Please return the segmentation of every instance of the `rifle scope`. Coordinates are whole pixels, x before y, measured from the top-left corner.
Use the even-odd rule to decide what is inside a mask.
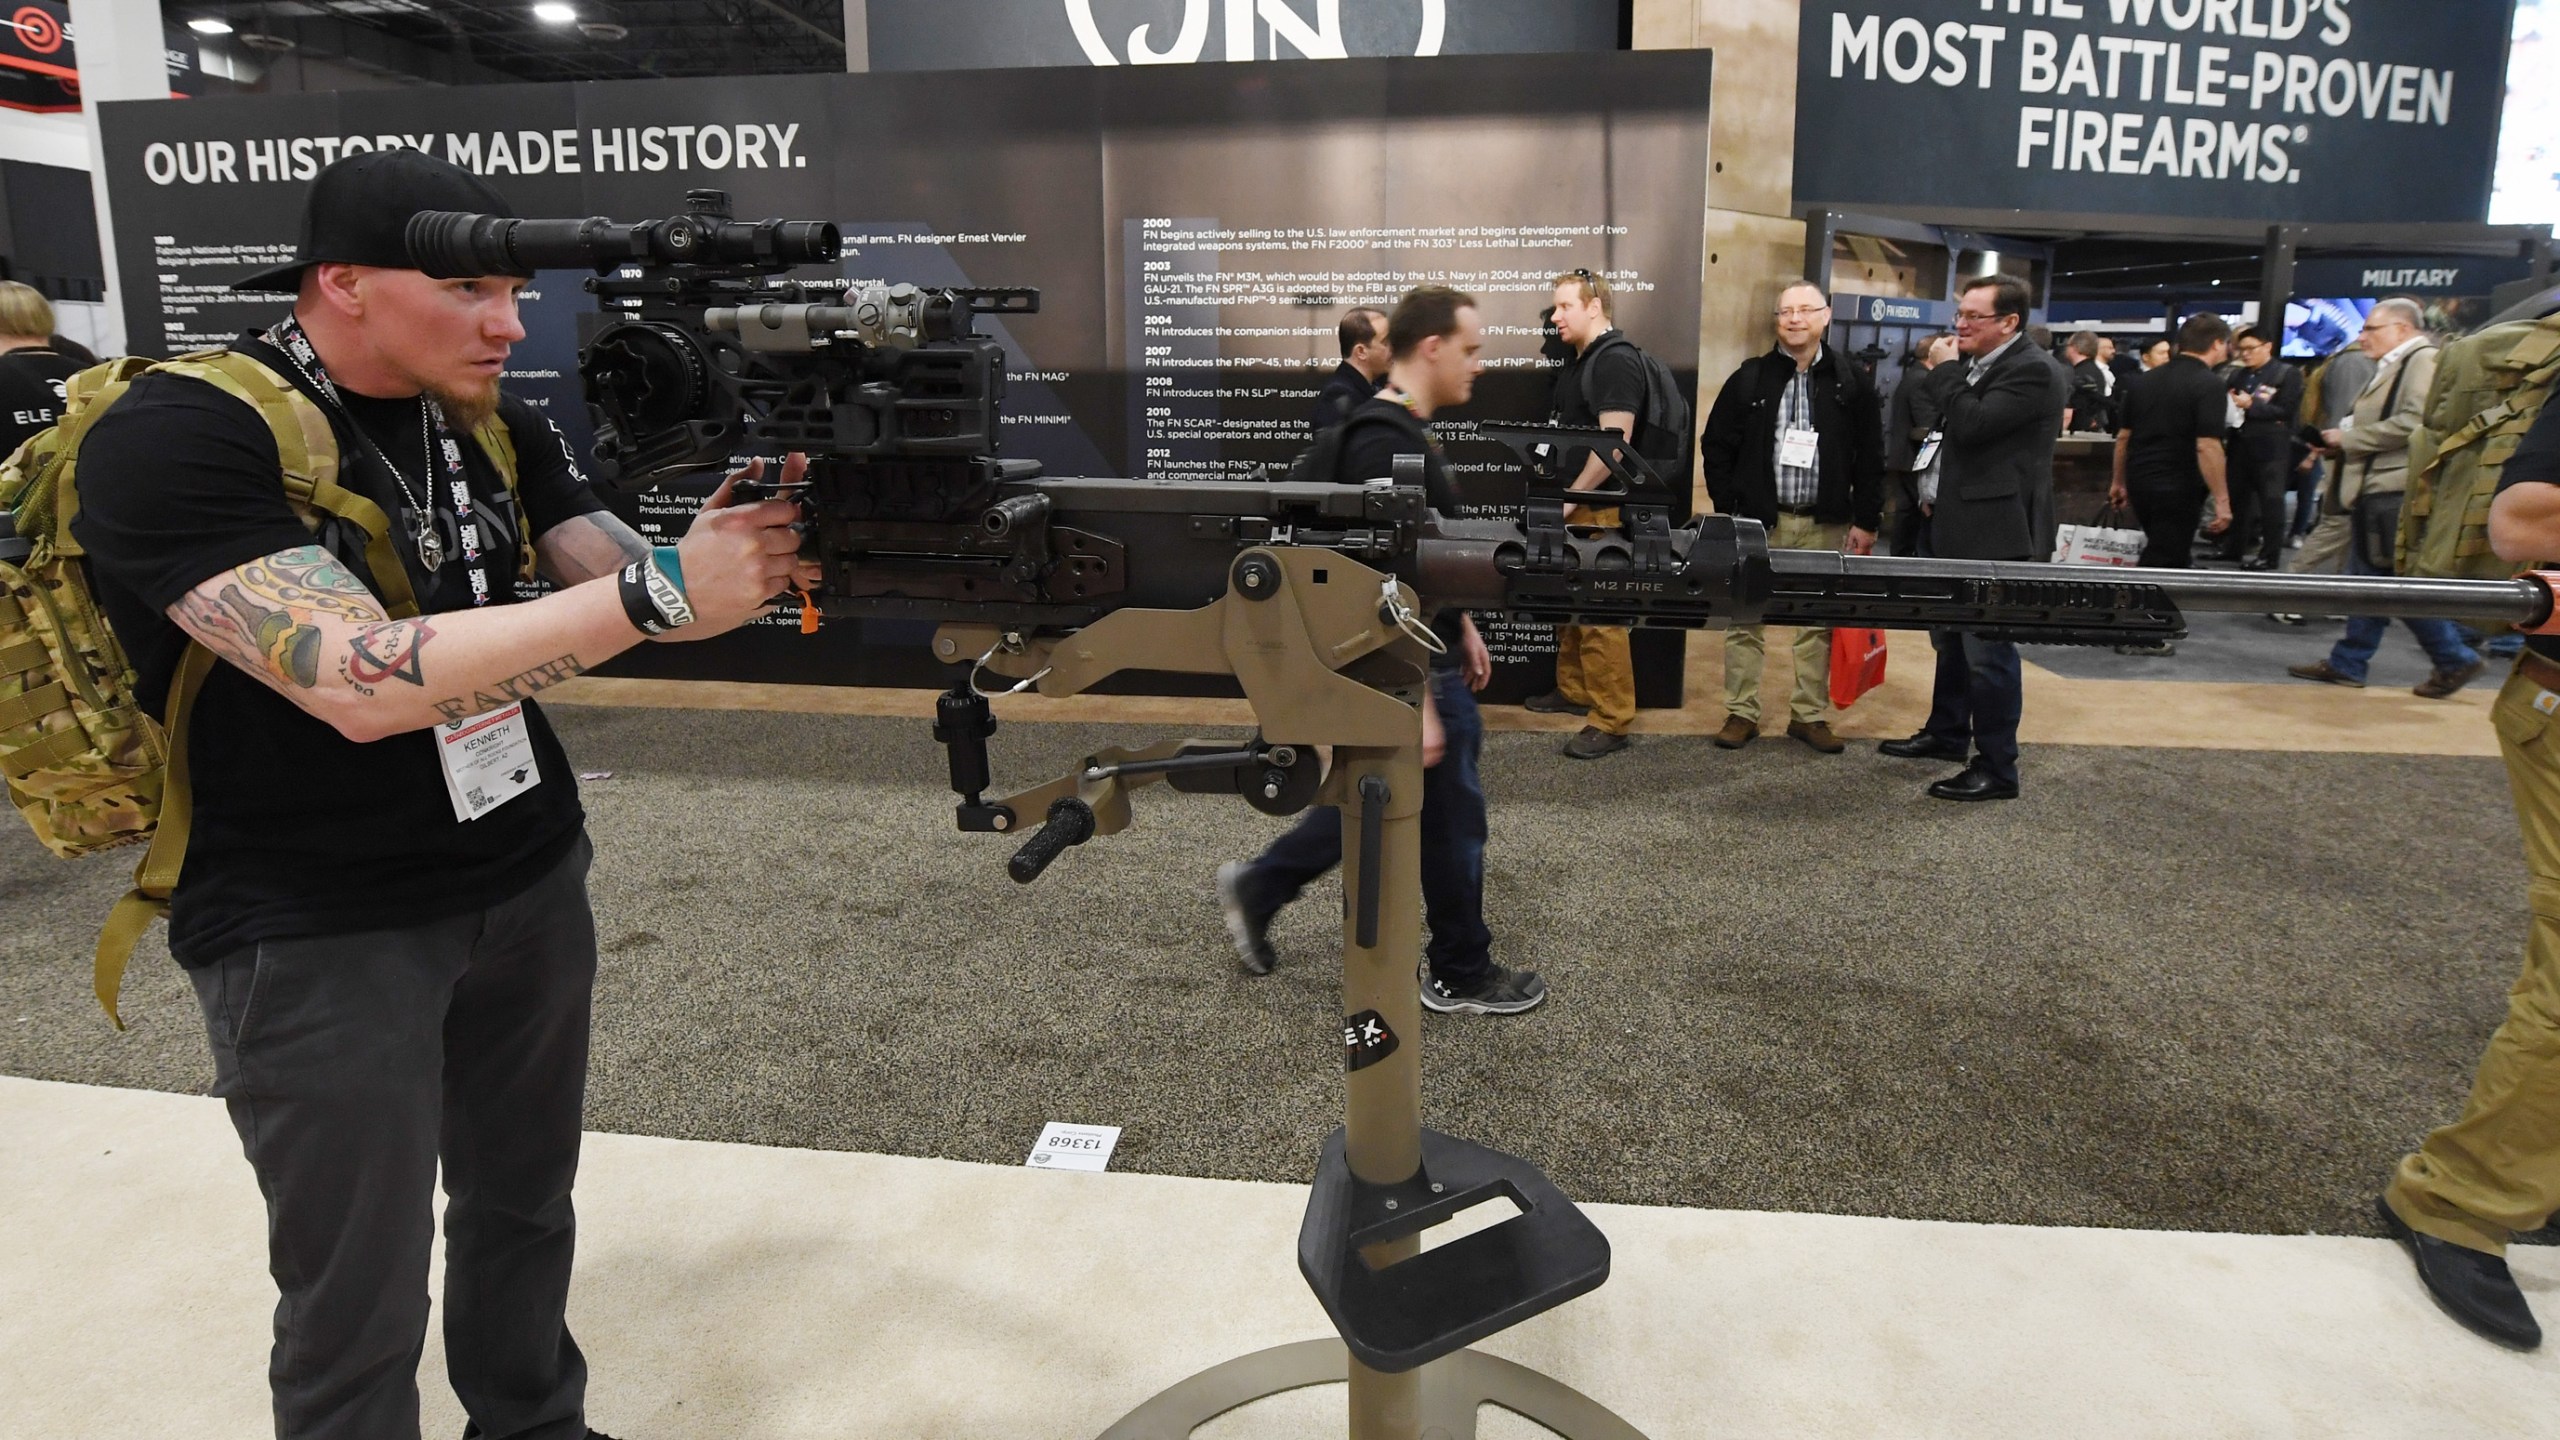
[[[412,216],[404,236],[413,264],[433,278],[461,278],[496,274],[527,275],[543,269],[587,269],[602,272],[624,264],[740,265],[770,271],[806,264],[834,262],[842,252],[840,230],[830,222],[775,220],[741,222],[727,218],[725,195],[716,214],[703,210],[653,221],[619,223],[602,216],[573,220],[520,219],[462,212],[427,211]]]

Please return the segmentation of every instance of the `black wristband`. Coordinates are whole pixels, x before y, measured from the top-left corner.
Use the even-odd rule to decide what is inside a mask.
[[[654,636],[664,633],[668,627],[650,596],[645,574],[648,561],[635,561],[626,565],[619,573],[617,584],[619,597],[627,618],[643,635]]]

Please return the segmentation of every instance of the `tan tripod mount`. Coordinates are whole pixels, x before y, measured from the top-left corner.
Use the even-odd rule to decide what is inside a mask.
[[[1317,803],[1338,805],[1344,817],[1343,1013],[1374,1012],[1396,1039],[1391,1052],[1348,1073],[1344,1154],[1353,1176],[1378,1185],[1412,1180],[1421,1168],[1419,819],[1422,795],[1419,704],[1428,669],[1411,590],[1336,552],[1280,546],[1246,550],[1233,563],[1227,595],[1200,610],[1119,610],[1066,637],[1025,639],[985,625],[947,625],[937,632],[935,650],[949,659],[983,656],[981,668],[1052,696],[1075,695],[1122,669],[1236,676],[1269,745],[1336,747]],[[1339,1340],[1318,1340],[1260,1351],[1205,1370],[1159,1394],[1104,1431],[1099,1440],[1183,1440],[1220,1413],[1301,1386],[1348,1381],[1350,1440],[1473,1440],[1480,1405],[1499,1404],[1571,1440],[1644,1440],[1634,1428],[1557,1380],[1466,1349],[1403,1373],[1380,1373],[1354,1361]],[[1119,774],[1120,760],[1171,756],[1176,743],[1089,756],[1071,775],[999,801],[1028,827],[1057,800],[1075,796],[1091,808],[1096,835],[1114,833],[1131,823],[1126,790],[1161,776]],[[1387,786],[1371,945],[1359,944],[1363,782],[1375,777]],[[1418,1234],[1363,1253],[1381,1268],[1421,1253]]]

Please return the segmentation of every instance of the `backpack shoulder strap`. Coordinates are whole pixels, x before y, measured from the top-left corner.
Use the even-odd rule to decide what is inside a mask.
[[[193,353],[156,367],[159,371],[184,375],[214,386],[247,404],[266,421],[276,442],[286,497],[298,510],[315,511],[345,519],[364,531],[367,566],[392,618],[415,616],[419,609],[404,567],[392,545],[393,524],[377,503],[339,484],[340,456],[336,433],[320,407],[278,373],[254,357],[238,351],[224,350]]]
[[[529,582],[537,577],[536,556],[530,518],[525,509],[519,485],[519,455],[513,433],[502,417],[494,414],[474,431],[474,438],[499,475],[507,493],[517,526],[519,540],[518,579]]]
[[[1613,329],[1596,342],[1579,358],[1577,379],[1586,405],[1596,417],[1599,412],[1598,404],[1592,393],[1592,387],[1596,373],[1595,359],[1614,345],[1623,345],[1631,349],[1636,347],[1622,332]],[[1640,423],[1643,417],[1637,416]]]
[[[167,751],[159,813],[149,844],[135,871],[133,888],[115,903],[101,931],[93,962],[93,991],[116,1029],[125,1029],[117,1008],[121,980],[136,944],[154,920],[164,917],[185,858],[191,828],[192,804],[188,754],[188,720],[196,694],[217,660],[201,643],[188,643],[169,687],[166,728]]]

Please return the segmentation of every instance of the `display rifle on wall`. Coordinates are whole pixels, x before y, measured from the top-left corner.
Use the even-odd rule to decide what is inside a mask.
[[[840,256],[839,233],[826,222],[733,221],[725,194],[695,190],[688,214],[637,224],[422,213],[407,232],[413,259],[435,277],[585,268],[608,316],[580,356],[603,478],[633,491],[754,453],[806,452],[807,553],[822,563],[824,614],[933,620],[937,656],[969,668],[937,709],[963,830],[1010,833],[1038,823],[1009,866],[1026,883],[1069,847],[1127,827],[1133,786],[1235,794],[1274,816],[1332,803],[1344,814],[1346,1125],[1325,1142],[1300,1243],[1300,1266],[1342,1336],[1243,1356],[1173,1387],[1105,1431],[1105,1440],[1172,1440],[1224,1410],[1287,1387],[1348,1379],[1353,1440],[1411,1440],[1432,1425],[1467,1440],[1480,1402],[1501,1404],[1576,1440],[1642,1440],[1633,1427],[1551,1379],[1463,1347],[1599,1286],[1609,1270],[1606,1238],[1530,1163],[1419,1126],[1419,699],[1433,637],[1420,616],[1446,605],[1534,622],[1686,628],[1759,624],[1968,629],[2025,642],[2087,644],[2173,639],[2190,609],[2427,616],[2552,628],[2555,592],[2541,575],[2489,582],[2146,571],[1771,551],[1757,522],[1710,514],[1672,525],[1672,493],[1613,432],[1480,424],[1521,457],[1531,481],[1520,521],[1434,517],[1426,505],[1417,455],[1363,484],[1057,478],[996,453],[1005,382],[1002,345],[973,331],[975,316],[1033,313],[1037,294],[783,278]],[[990,800],[988,673],[1049,695],[1073,695],[1122,670],[1232,674],[1252,705],[1261,731],[1248,742],[1180,741],[1093,753],[1052,783]],[[1517,1204],[1517,1217],[1424,1252],[1420,1232],[1482,1202]],[[1613,480],[1590,492],[1562,483],[1583,451],[1601,454]],[[1617,528],[1568,527],[1569,504],[1618,508]]]

